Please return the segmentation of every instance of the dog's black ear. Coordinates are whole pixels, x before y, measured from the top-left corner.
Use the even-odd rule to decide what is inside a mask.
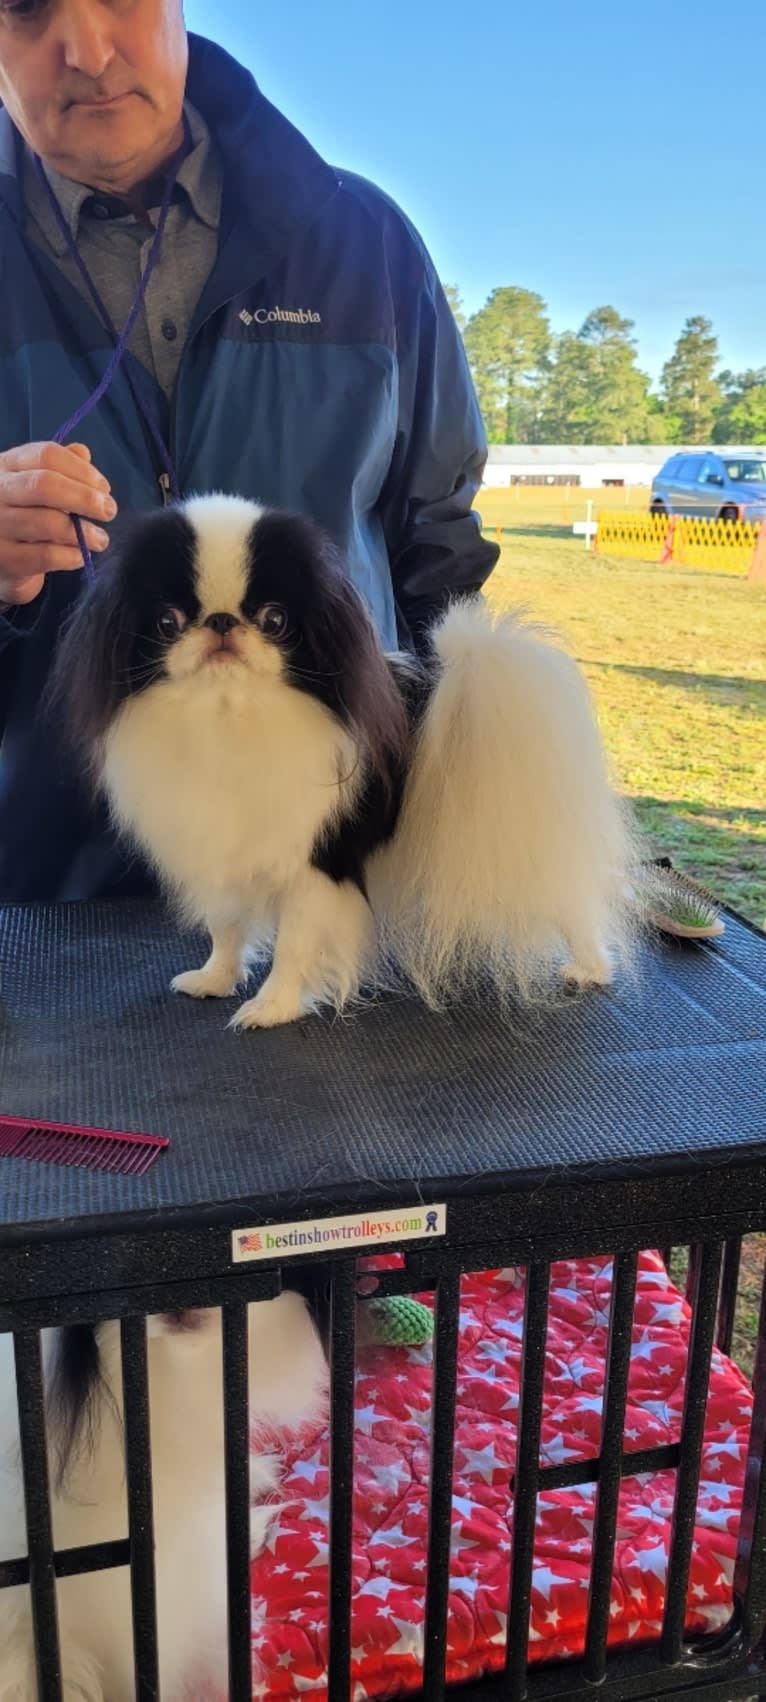
[[[64,627],[57,649],[46,695],[46,709],[55,720],[66,743],[74,748],[89,767],[121,702],[128,695],[132,643],[130,611],[124,607],[121,564],[117,548],[99,562],[95,585],[84,592]]]
[[[382,772],[388,769],[392,761],[403,761],[408,747],[409,723],[405,705],[370,617],[359,595],[340,565],[336,563],[334,572],[328,576],[328,595],[316,635],[319,649],[318,666],[323,666],[336,711],[356,734],[376,769]]]
[[[96,1327],[90,1323],[62,1327],[56,1334],[49,1383],[47,1391],[47,1408],[56,1461],[56,1486],[61,1488],[70,1465],[81,1449],[93,1446],[99,1389],[102,1384],[101,1362]]]
[[[158,610],[163,603],[182,607],[189,618],[195,618],[199,608],[194,586],[196,534],[181,506],[125,517],[117,524],[109,550],[97,560],[95,584],[80,597],[62,633],[47,696],[47,708],[53,709],[65,738],[92,767],[99,745],[122,702],[147,688],[164,675],[165,647],[158,639],[156,621]]]
[[[303,517],[274,514],[261,517],[254,532],[255,565],[268,550],[276,560],[287,561],[300,586],[298,631],[288,636],[285,648],[287,671],[295,688],[317,696],[352,733],[373,768],[386,783],[394,771],[404,770],[410,739],[410,727],[406,704],[390,668],[371,617],[350,576],[340,551],[325,531]]]
[[[331,1313],[331,1267],[325,1262],[315,1262],[310,1265],[300,1266],[286,1274],[283,1281],[283,1289],[297,1292],[304,1298],[314,1320],[326,1358],[329,1354]]]

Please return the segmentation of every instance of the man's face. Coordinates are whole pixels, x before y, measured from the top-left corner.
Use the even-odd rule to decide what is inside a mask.
[[[21,134],[36,153],[65,177],[116,192],[127,192],[152,174],[179,144],[187,61],[187,44],[181,0],[0,0],[0,98]]]

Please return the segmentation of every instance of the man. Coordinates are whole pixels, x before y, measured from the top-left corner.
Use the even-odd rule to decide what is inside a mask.
[[[486,459],[481,423],[455,324],[421,241],[398,209],[370,184],[331,168],[263,97],[249,74],[214,44],[186,35],[179,0],[0,0],[0,738],[0,900],[85,898],[146,890],[147,872],[123,853],[77,775],[43,706],[45,683],[62,620],[82,587],[81,555],[70,516],[80,515],[97,566],[114,517],[153,506],[167,497],[169,464],[183,493],[217,489],[309,513],[333,533],[386,644],[417,642],[425,623],[452,595],[478,591],[497,558],[470,511]],[[129,314],[155,237],[160,204],[176,171],[162,244],[126,354],[107,391],[65,448],[50,440],[96,388]]]

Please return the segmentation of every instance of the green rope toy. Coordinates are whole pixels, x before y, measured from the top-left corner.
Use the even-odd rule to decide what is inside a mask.
[[[368,1300],[365,1305],[366,1319],[370,1340],[379,1345],[416,1347],[425,1345],[433,1336],[434,1320],[432,1311],[420,1302],[405,1296],[393,1296]]]

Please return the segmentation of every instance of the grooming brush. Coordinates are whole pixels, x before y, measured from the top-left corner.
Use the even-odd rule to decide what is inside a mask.
[[[707,939],[719,937],[725,932],[725,925],[714,899],[700,884],[670,868],[654,865],[636,897],[648,922],[660,931],[678,937],[692,939]]]
[[[169,1144],[168,1138],[0,1115],[0,1156],[142,1176]]]

